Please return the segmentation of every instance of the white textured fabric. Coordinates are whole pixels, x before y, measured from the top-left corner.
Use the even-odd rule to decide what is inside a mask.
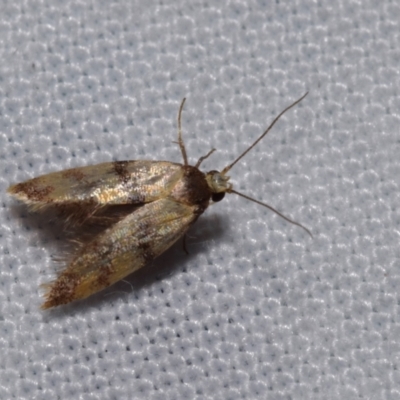
[[[396,1],[195,1],[0,1],[0,180],[2,200],[0,295],[0,399],[400,399],[399,247],[400,107],[400,3]],[[284,116],[265,139],[230,172],[235,189],[268,203],[311,229],[314,238],[264,208],[233,195],[211,207],[189,232],[186,256],[180,243],[136,275],[87,300],[45,313],[39,309],[42,300],[39,285],[53,278],[62,240],[55,222],[49,223],[7,196],[6,186],[52,171],[119,159],[182,160],[176,143],[178,107],[183,97],[187,97],[183,118],[184,139],[192,163],[214,147],[219,150],[204,163],[204,170],[221,169],[250,144],[283,108],[309,91],[303,102]]]

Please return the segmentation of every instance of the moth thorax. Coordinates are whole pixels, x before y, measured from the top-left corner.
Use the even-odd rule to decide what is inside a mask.
[[[206,174],[206,180],[209,187],[212,193],[212,200],[215,202],[219,201],[223,199],[225,193],[229,191],[233,186],[229,183],[229,176],[224,175],[217,171],[211,171]]]
[[[187,165],[183,167],[183,176],[178,181],[171,192],[171,196],[177,201],[186,204],[199,206],[203,211],[208,205],[211,196],[211,192],[205,174],[201,172],[197,167]]]

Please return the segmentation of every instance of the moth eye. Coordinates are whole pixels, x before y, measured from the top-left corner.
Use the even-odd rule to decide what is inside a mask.
[[[225,196],[225,192],[221,192],[217,193],[212,193],[212,201],[214,202],[218,202],[222,200]]]

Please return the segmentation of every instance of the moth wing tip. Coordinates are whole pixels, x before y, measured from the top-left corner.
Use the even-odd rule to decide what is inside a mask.
[[[54,307],[58,305],[59,305],[52,294],[52,284],[51,282],[49,283],[44,283],[40,285],[41,290],[43,290],[44,294],[43,293],[44,301],[40,307],[42,310],[46,310]]]
[[[7,188],[6,192],[12,195],[16,195],[18,193],[17,186],[19,184],[13,184],[15,185],[11,185]]]
[[[41,310],[46,310],[51,308],[55,306],[48,301],[45,301],[40,307]]]
[[[13,184],[6,189],[7,193],[12,196],[16,199],[25,202],[29,202],[30,199],[29,198],[23,189],[20,184]]]

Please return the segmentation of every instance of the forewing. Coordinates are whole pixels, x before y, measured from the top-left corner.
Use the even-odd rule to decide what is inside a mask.
[[[139,160],[135,161],[120,161],[104,163],[96,165],[70,169],[44,175],[9,187],[7,192],[28,204],[35,209],[53,205],[62,207],[67,206],[82,207],[88,210],[95,210],[106,205],[143,204],[164,197],[182,176],[182,165],[163,161],[154,161]]]
[[[198,217],[195,206],[190,206],[179,203],[169,198],[164,198],[145,205],[123,219],[102,233],[86,246],[73,260],[54,282],[48,285],[45,302],[42,308],[49,308],[87,297],[96,292],[103,289],[120,280],[143,266],[165,251],[179,238],[186,232],[189,227]]]

